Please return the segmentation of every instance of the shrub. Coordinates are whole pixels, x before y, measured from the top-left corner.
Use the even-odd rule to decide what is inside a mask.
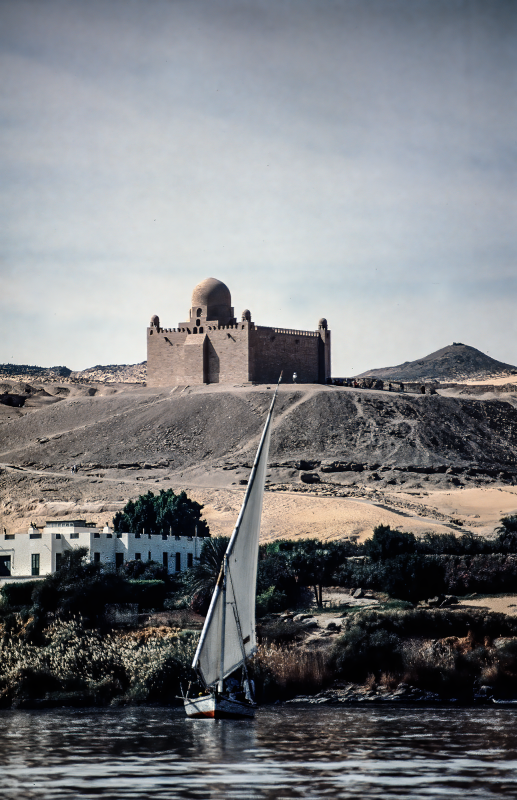
[[[0,594],[3,596],[4,602],[10,609],[19,608],[23,606],[30,606],[32,601],[32,594],[35,588],[42,582],[37,580],[35,581],[15,582],[4,584],[0,590]]]
[[[443,559],[444,570],[445,590],[455,594],[463,594],[469,592],[482,592],[495,593],[503,591],[514,591],[517,586],[517,556],[498,554],[484,554],[472,556],[450,556]]]
[[[166,586],[164,580],[129,580],[127,584],[126,602],[132,602],[137,603],[141,609],[150,610],[159,610],[163,608],[164,602],[166,595]]]
[[[369,559],[359,560],[350,559],[338,569],[334,576],[335,583],[345,586],[356,586],[385,592],[396,598],[413,602],[429,597],[445,590],[444,574],[444,566],[438,557],[405,554],[392,558],[374,562]]]
[[[340,637],[333,650],[332,665],[337,674],[349,680],[361,681],[365,679],[368,674],[373,673],[380,678],[381,674],[387,670],[392,671],[400,671],[403,665],[400,650],[401,641],[399,636],[380,627],[376,630],[369,630],[357,625],[353,625]]]
[[[417,686],[442,693],[459,693],[463,681],[469,690],[487,664],[486,642],[500,636],[517,636],[517,619],[503,614],[468,609],[462,610],[437,609],[433,610],[414,609],[398,611],[360,611],[343,618],[344,633],[334,644],[331,663],[336,673],[350,680],[364,680],[370,672],[379,680],[383,672],[406,674],[406,680]],[[451,644],[453,639],[467,639],[474,654],[465,655]],[[423,638],[441,640],[440,649],[422,650]],[[450,644],[443,645],[443,639]]]
[[[138,560],[126,561],[122,567],[123,573],[128,580],[159,580],[165,582],[169,579],[167,568],[158,562],[150,560],[146,561],[139,559]]]
[[[190,598],[186,595],[181,595],[175,594],[167,596],[163,604],[163,609],[167,611],[185,610],[190,608]]]
[[[380,525],[375,528],[372,537],[364,542],[362,548],[362,552],[374,561],[390,559],[403,554],[414,553],[416,548],[416,540],[414,534],[407,534],[391,529],[390,526]]]
[[[283,610],[287,607],[287,595],[283,592],[278,591],[274,586],[272,586],[256,598],[256,617],[259,618],[271,613],[277,612]]]
[[[264,621],[257,624],[257,639],[260,643],[282,645],[300,640],[303,636],[306,630],[306,626],[303,622],[295,623],[291,620],[275,619],[271,621]]]
[[[32,619],[24,632],[29,636],[39,636],[50,614],[67,620],[75,615],[81,615],[93,624],[103,616],[106,604],[120,603],[124,601],[126,582],[122,575],[114,571],[107,570],[100,565],[86,561],[87,548],[80,548],[63,553],[62,567],[54,573],[47,576],[37,584],[32,593],[33,604],[31,609]]]
[[[0,665],[0,705],[9,706],[14,700],[26,703],[41,701],[51,705],[77,705],[158,701],[172,703],[180,689],[180,684],[193,678],[191,663],[197,641],[197,634],[161,629],[157,632],[142,631],[137,634],[106,634],[97,629],[86,628],[81,619],[58,621],[45,630],[41,646],[36,646],[15,636],[4,637]]]

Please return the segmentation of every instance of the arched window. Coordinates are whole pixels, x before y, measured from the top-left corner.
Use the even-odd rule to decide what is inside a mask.
[[[202,309],[200,308],[198,308],[196,313],[198,317],[201,316],[202,312]]]

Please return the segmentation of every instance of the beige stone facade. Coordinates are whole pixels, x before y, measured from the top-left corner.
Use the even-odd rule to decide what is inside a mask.
[[[260,326],[252,322],[250,311],[244,310],[239,321],[235,318],[229,290],[223,283],[210,277],[194,288],[188,322],[179,323],[178,328],[162,328],[158,316],[154,315],[147,330],[147,383],[151,386],[165,386],[220,383],[275,383],[283,370],[283,382],[325,383],[331,372],[331,338],[326,319],[320,319],[317,331],[306,331]]]

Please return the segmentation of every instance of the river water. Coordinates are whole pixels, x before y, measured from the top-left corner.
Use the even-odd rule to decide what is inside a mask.
[[[67,798],[209,799],[360,798],[408,798],[416,800],[435,798],[517,798],[517,712],[510,708],[483,707],[474,709],[438,708],[327,707],[290,705],[260,708],[255,721],[187,720],[181,709],[143,708],[107,710],[0,711],[0,797],[4,800],[24,798],[52,800]]]

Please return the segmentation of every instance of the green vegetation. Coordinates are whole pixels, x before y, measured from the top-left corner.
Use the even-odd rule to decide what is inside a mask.
[[[277,620],[258,627],[262,641],[250,668],[262,701],[286,699],[300,693],[313,694],[343,681],[374,688],[383,686],[393,690],[402,683],[438,695],[443,699],[454,698],[468,702],[481,695],[515,699],[517,692],[517,618],[485,611],[465,609],[429,609],[352,610],[342,618],[342,632],[330,649],[306,650],[293,644],[303,635],[303,623],[287,623]]]
[[[206,521],[201,519],[202,506],[188,497],[184,491],[177,495],[170,489],[160,491],[159,495],[155,495],[150,491],[146,494],[141,496],[135,501],[129,501],[121,512],[117,512],[113,520],[115,532],[124,532],[155,534],[169,534],[193,536],[197,529],[197,535],[201,537],[210,535]]]
[[[348,541],[323,543],[316,540],[278,541],[260,546],[257,586],[257,607],[259,650],[250,667],[262,701],[319,691],[341,680],[395,688],[402,682],[446,697],[472,700],[483,686],[500,698],[517,695],[517,618],[465,608],[428,609],[414,606],[415,602],[442,593],[490,593],[517,590],[517,517],[507,517],[492,540],[467,535],[430,535],[420,539],[380,525],[371,539],[360,546]],[[84,548],[65,553],[60,570],[40,581],[4,585],[0,592],[0,706],[90,705],[149,702],[174,702],[182,683],[193,679],[190,666],[198,635],[192,628],[192,608],[206,613],[229,539],[205,537],[197,565],[184,573],[170,576],[162,565],[152,562],[132,561],[117,570],[86,561]],[[386,594],[386,603],[374,610],[341,609],[341,632],[332,645],[312,651],[304,647],[307,623],[279,617],[278,612],[309,607],[314,592],[321,605],[323,586],[368,587]],[[106,606],[127,604],[142,610],[171,610],[174,627],[119,629],[106,617]]]
[[[318,605],[322,606],[322,586],[360,587],[386,593],[393,598],[413,603],[441,594],[465,594],[473,592],[486,592],[514,591],[517,587],[517,517],[503,518],[497,537],[490,540],[468,534],[429,534],[418,540],[414,535],[392,530],[388,525],[375,528],[372,538],[360,545],[347,541],[323,543],[317,540],[280,540],[260,546],[257,582],[257,618],[288,608],[303,607],[311,603],[309,589],[313,589]],[[195,609],[206,614],[228,541],[225,537],[204,540],[199,562],[189,573],[187,581]]]
[[[504,519],[498,536],[492,541],[471,536],[429,535],[420,540],[384,526],[376,528],[372,538],[360,546],[347,541],[322,544],[318,540],[286,541],[282,540],[260,546],[257,585],[257,617],[296,607],[303,608],[310,604],[309,588],[313,588],[320,605],[323,586],[361,587],[386,593],[392,598],[413,603],[443,593],[464,595],[473,592],[490,593],[515,590],[517,586],[516,517]],[[1,591],[5,614],[8,609],[21,613],[32,620],[27,633],[41,631],[50,618],[68,619],[78,614],[93,625],[102,620],[106,604],[135,603],[142,609],[180,608],[189,605],[201,613],[206,613],[228,541],[225,537],[207,537],[203,540],[199,561],[193,568],[177,575],[168,575],[166,568],[153,562],[133,561],[116,570],[85,561],[85,550],[77,549],[64,554],[61,568],[43,580],[4,586]]]
[[[23,637],[36,643],[41,640],[45,628],[55,619],[66,620],[81,617],[83,626],[103,626],[106,606],[113,604],[137,604],[141,610],[158,610],[163,608],[164,602],[168,596],[174,596],[182,590],[183,576],[169,576],[162,566],[153,562],[128,562],[120,570],[110,569],[98,563],[86,561],[87,548],[79,548],[63,553],[61,568],[41,581],[5,584],[0,591],[1,599],[0,614],[8,628],[16,625],[16,615],[24,621]]]
[[[131,562],[118,571],[87,562],[85,547],[64,554],[61,568],[43,580],[19,584],[7,584],[1,589],[0,627],[0,706],[100,705],[110,703],[147,702],[158,700],[171,703],[180,690],[180,683],[192,678],[190,666],[197,641],[197,633],[168,628],[154,630],[151,636],[145,629],[128,632],[110,629],[105,618],[106,605],[137,604],[141,610],[162,608],[168,591],[173,597],[180,589],[178,579],[167,577],[161,566],[152,562]]]
[[[66,621],[58,620],[47,627],[38,645],[24,639],[22,626],[11,629],[9,637],[4,634],[0,647],[0,707],[48,707],[63,705],[81,706],[149,702],[156,701],[171,703],[180,690],[180,684],[190,679],[190,666],[198,637],[190,631],[161,630],[149,636],[145,630],[132,633],[108,632],[86,626],[80,618]]]
[[[344,632],[334,646],[330,662],[333,674],[353,681],[364,681],[373,677],[375,682],[402,681],[445,697],[455,696],[470,699],[476,689],[483,685],[491,687],[500,696],[515,695],[517,684],[517,639],[510,638],[499,647],[492,646],[495,638],[517,636],[517,619],[505,615],[470,609],[454,610],[419,610],[388,612],[362,611],[349,616],[344,620]]]
[[[440,594],[465,594],[471,592],[488,592],[513,591],[517,586],[517,517],[504,518],[496,537],[490,540],[468,534],[457,537],[452,534],[429,534],[421,539],[380,526],[374,530],[373,537],[357,548],[357,555],[364,557],[342,562],[334,573],[335,583],[344,586],[356,586],[386,592],[394,597],[414,602]]]
[[[187,585],[191,593],[193,609],[204,615],[207,613],[220,571],[224,555],[229,541],[228,537],[210,537],[203,541],[198,564],[193,566],[189,571],[187,579]]]

